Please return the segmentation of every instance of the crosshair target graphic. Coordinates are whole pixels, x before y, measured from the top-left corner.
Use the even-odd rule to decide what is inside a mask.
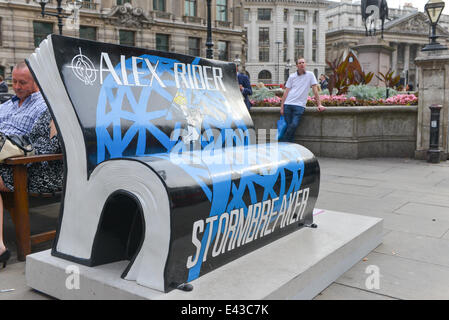
[[[82,54],[81,48],[79,48],[80,54],[75,56],[72,60],[72,63],[70,67],[73,71],[76,77],[87,85],[93,85],[96,79],[98,70],[95,67],[93,63],[89,58]]]

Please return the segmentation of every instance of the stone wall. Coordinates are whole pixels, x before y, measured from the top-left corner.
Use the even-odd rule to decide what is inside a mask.
[[[416,146],[417,106],[363,106],[361,107],[328,107],[326,111],[319,113],[315,107],[307,108],[296,132],[295,142],[303,145],[312,151],[317,156],[355,159],[369,157],[404,157],[413,158]],[[270,128],[275,130],[280,111],[280,107],[253,107],[250,113],[255,125],[256,129],[267,129],[267,141],[269,141]]]

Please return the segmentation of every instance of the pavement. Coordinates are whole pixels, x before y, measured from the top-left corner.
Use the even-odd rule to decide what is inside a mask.
[[[412,159],[386,159],[382,158],[353,160],[325,158],[319,157],[321,172],[320,192],[316,206],[318,208],[384,218],[384,234],[382,244],[351,268],[315,298],[317,300],[344,300],[449,299],[449,161],[434,164]],[[13,258],[5,269],[0,269],[0,300],[15,299],[53,299],[28,287],[25,282],[25,262],[19,262]],[[32,209],[32,227],[36,232],[56,226],[59,204],[39,204]],[[14,231],[10,217],[6,213],[5,222],[5,239],[15,258]],[[52,247],[49,242],[35,250],[42,250]],[[14,289],[13,291],[1,292],[6,289]]]

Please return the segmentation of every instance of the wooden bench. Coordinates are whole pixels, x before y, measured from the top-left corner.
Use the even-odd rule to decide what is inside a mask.
[[[19,261],[24,261],[26,256],[31,253],[31,246],[54,239],[56,231],[54,230],[33,235],[32,236],[30,230],[29,207],[29,196],[51,197],[55,194],[36,194],[28,193],[27,186],[27,164],[37,162],[63,160],[63,154],[49,154],[45,155],[40,155],[24,157],[16,157],[7,159],[3,162],[12,167],[15,192],[1,192],[4,203],[4,208],[10,212],[15,228],[17,248],[18,258]]]

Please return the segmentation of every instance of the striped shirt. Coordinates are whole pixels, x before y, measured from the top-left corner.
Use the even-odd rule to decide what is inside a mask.
[[[35,92],[26,98],[19,108],[19,98],[15,96],[1,105],[0,106],[0,132],[1,132],[7,135],[24,135],[30,132],[34,124],[39,117],[47,108],[47,106],[40,92]]]

